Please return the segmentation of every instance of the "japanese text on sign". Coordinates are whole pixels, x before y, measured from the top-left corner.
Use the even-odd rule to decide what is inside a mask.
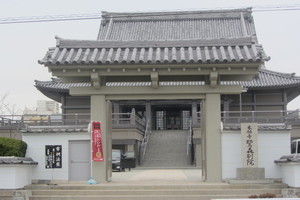
[[[242,138],[242,155],[244,166],[245,167],[258,167],[258,153],[257,134],[257,124],[253,123],[243,123],[245,124],[241,124]]]
[[[101,122],[95,122],[95,121],[91,123],[92,129],[92,134],[91,132],[92,138],[92,160],[95,161],[104,161],[103,151],[102,144],[102,135],[101,126]]]
[[[45,167],[46,169],[57,168],[62,168],[62,146],[60,145],[46,145],[45,148]]]

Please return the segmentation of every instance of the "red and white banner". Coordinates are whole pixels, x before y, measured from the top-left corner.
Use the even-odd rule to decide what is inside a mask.
[[[104,158],[102,144],[102,137],[101,122],[98,122],[94,121],[91,123],[91,127],[92,147],[92,161],[104,161]]]

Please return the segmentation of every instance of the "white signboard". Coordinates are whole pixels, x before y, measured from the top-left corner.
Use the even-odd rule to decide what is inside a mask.
[[[243,167],[248,168],[257,168],[258,166],[258,142],[257,138],[258,132],[258,128],[257,123],[241,123],[241,127],[242,149],[242,157]]]

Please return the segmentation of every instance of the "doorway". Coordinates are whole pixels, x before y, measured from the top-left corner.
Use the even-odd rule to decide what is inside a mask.
[[[81,140],[77,141],[69,141],[69,180],[72,181],[88,181],[91,174],[90,172],[91,166],[91,161],[90,163],[91,158],[90,156],[91,148],[90,141],[88,140]]]
[[[155,129],[158,130],[187,130],[189,129],[190,111],[191,110],[180,109],[173,107],[172,108],[156,109],[155,112],[155,121],[154,119],[155,125]]]

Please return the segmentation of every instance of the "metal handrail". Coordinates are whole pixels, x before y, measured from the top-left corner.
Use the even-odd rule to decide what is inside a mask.
[[[187,141],[187,155],[189,155],[190,146],[192,143],[192,119],[190,119],[189,122],[189,127]]]
[[[151,130],[149,130],[150,122],[151,121],[147,120],[146,125],[145,132],[144,136],[142,140],[140,152],[141,153],[140,156],[140,160],[141,164],[143,162],[147,147],[147,146],[151,132]]]

